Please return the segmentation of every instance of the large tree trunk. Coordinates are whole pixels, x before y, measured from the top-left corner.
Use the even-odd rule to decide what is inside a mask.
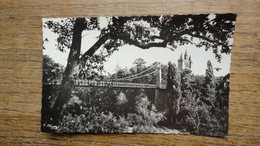
[[[77,18],[74,25],[73,31],[73,35],[72,44],[70,50],[66,67],[65,72],[64,71],[62,82],[59,93],[54,105],[53,110],[53,124],[55,125],[59,125],[60,121],[61,120],[63,111],[66,105],[70,99],[71,97],[72,91],[74,88],[74,83],[75,81],[74,76],[73,76],[77,68],[79,61],[80,52],[81,46],[81,38],[82,32],[84,29],[85,18]]]

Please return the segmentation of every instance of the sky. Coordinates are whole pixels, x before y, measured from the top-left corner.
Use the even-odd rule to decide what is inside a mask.
[[[177,65],[179,59],[181,54],[184,54],[186,50],[189,56],[191,54],[192,65],[191,69],[193,74],[198,75],[205,75],[205,71],[207,66],[207,61],[210,60],[214,68],[221,68],[221,70],[219,71],[214,70],[214,76],[221,76],[225,75],[230,72],[231,53],[230,55],[222,54],[222,58],[221,63],[218,63],[212,50],[207,51],[203,48],[197,48],[196,46],[192,45],[177,46],[177,48],[173,51],[168,48],[158,48],[154,47],[149,49],[142,49],[132,45],[125,45],[120,47],[117,52],[116,50],[107,60],[104,64],[105,71],[110,73],[114,73],[117,65],[122,68],[128,67],[128,69],[132,67],[135,59],[139,58],[143,58],[146,62],[147,66],[152,64],[153,62],[157,61],[163,64],[168,64],[169,60]],[[48,38],[49,41],[44,43],[45,49],[42,54],[49,56],[56,62],[66,66],[69,50],[65,52],[61,52],[57,49],[56,44],[57,34],[55,34],[48,29],[43,29],[43,39]],[[98,30],[93,30],[91,31],[83,31],[82,38],[81,53],[83,53],[89,49],[97,40],[100,33]],[[103,22],[104,27],[106,24],[106,22]],[[99,49],[103,49],[102,47]],[[95,52],[98,53],[99,51]]]

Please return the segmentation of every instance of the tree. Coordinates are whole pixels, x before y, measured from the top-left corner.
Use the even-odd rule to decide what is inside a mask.
[[[53,106],[53,103],[57,97],[56,89],[57,87],[50,85],[46,85],[42,87],[42,117],[41,121],[42,125],[46,125],[52,122],[51,117],[52,119],[52,112],[51,110]],[[52,84],[53,83],[60,79],[62,77],[62,73],[64,72],[63,66],[59,64],[54,62],[53,59],[46,55],[43,55],[43,65],[42,63],[43,68],[42,75],[43,73],[42,82],[43,84],[46,83]],[[45,127],[43,126],[41,126],[43,132],[45,129]]]
[[[210,59],[209,61],[208,59],[206,72],[204,86],[203,91],[204,89],[203,94],[204,94],[203,97],[203,101],[210,106],[215,107],[216,98],[216,94],[215,87],[216,89],[215,83],[215,79],[213,71],[213,69]]]
[[[201,75],[202,76],[197,76],[191,75],[191,82],[192,94],[196,95],[196,98],[200,98],[202,96],[202,92],[204,84],[204,79],[205,77]]]
[[[43,55],[43,75],[42,82],[45,83],[50,83],[54,80],[62,76],[62,74],[64,71],[64,70],[63,66],[59,64],[54,62],[53,59],[46,55]]]
[[[133,131],[134,133],[138,132],[143,133],[153,133],[158,132],[155,130],[159,130],[156,127],[158,123],[159,122],[163,120],[165,118],[162,113],[158,112],[156,108],[148,99],[147,95],[142,91],[141,90],[139,95],[134,98],[136,98],[135,107],[136,113],[129,113],[127,116],[127,122],[128,120],[131,124],[129,125],[133,126]]]
[[[145,67],[146,61],[145,63],[144,59],[140,58],[139,58],[135,59],[135,60],[133,64],[134,64],[134,67],[137,73],[140,72],[145,69],[146,65]]]
[[[217,107],[218,111],[216,112],[216,116],[218,120],[219,121],[221,126],[220,131],[222,131],[222,134],[226,135],[228,132],[228,108],[229,90],[229,80],[230,74],[228,74],[223,77],[219,77],[216,84],[216,95],[217,99],[216,104],[217,102]]]
[[[191,70],[187,69],[184,69],[181,73],[181,88],[183,99],[187,98],[191,92],[192,88],[191,90]]]
[[[233,37],[234,29],[234,22],[236,18],[236,14],[220,14],[212,15],[203,14],[201,15],[184,15],[164,16],[116,17],[108,18],[108,25],[104,28],[100,28],[99,22],[99,18],[80,18],[74,19],[70,18],[65,20],[58,21],[52,20],[45,22],[44,27],[48,28],[59,35],[57,39],[57,48],[61,51],[69,50],[68,60],[63,77],[59,94],[54,106],[55,120],[54,124],[57,125],[61,117],[64,107],[71,97],[71,94],[74,87],[75,78],[82,69],[85,73],[87,78],[92,79],[98,74],[95,70],[99,71],[102,70],[102,63],[106,58],[109,55],[120,46],[127,44],[136,46],[142,49],[148,49],[154,47],[162,47],[171,46],[175,47],[178,45],[193,44],[199,47],[203,47],[207,50],[212,49],[215,56],[218,61],[221,61],[221,53],[229,54],[231,51],[231,42],[228,40]],[[80,54],[82,35],[82,31],[87,30],[93,30],[95,29],[101,30],[101,32],[96,43],[85,52]],[[106,49],[106,53],[99,55],[93,54],[102,46]],[[198,43],[191,42],[194,39],[199,39]]]
[[[137,74],[145,70],[146,69],[147,69],[146,65],[146,61],[145,60],[141,58],[138,58],[134,60],[133,65],[134,65],[131,69],[130,67],[130,71],[132,75]],[[145,83],[148,79],[150,77],[145,77],[141,78],[133,79],[132,82],[143,83]],[[140,74],[140,76],[146,74],[144,73],[142,74]]]
[[[202,134],[214,135],[215,134],[211,132],[219,130],[219,122],[216,116],[217,109],[216,108],[216,96],[215,87],[216,89],[215,83],[215,79],[213,71],[213,68],[210,60],[208,60],[207,65],[205,77],[202,91],[202,95],[201,102],[199,102],[200,110],[199,109],[200,120],[200,124],[198,125],[199,133]]]
[[[177,116],[180,110],[180,99],[182,98],[181,91],[181,81],[180,74],[175,64],[172,64],[170,61],[168,64],[167,85],[168,95],[168,97],[167,108],[168,106],[169,114],[168,119],[170,123],[174,126],[176,126],[177,122]]]

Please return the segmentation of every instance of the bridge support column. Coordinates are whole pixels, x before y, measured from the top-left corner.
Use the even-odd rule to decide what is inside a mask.
[[[156,108],[158,108],[158,104],[159,94],[159,89],[155,89],[155,103],[154,103]]]
[[[158,107],[159,105],[159,90],[161,86],[161,64],[159,63],[157,67],[157,79],[156,83],[157,87],[155,90],[155,106]]]

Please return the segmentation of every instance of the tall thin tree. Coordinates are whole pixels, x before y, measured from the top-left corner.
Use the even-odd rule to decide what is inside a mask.
[[[181,93],[181,83],[180,74],[175,64],[172,64],[170,61],[168,64],[167,85],[168,95],[168,97],[167,108],[168,106],[169,114],[168,119],[171,124],[175,127],[177,123],[177,116],[180,110],[180,100],[182,96]]]

